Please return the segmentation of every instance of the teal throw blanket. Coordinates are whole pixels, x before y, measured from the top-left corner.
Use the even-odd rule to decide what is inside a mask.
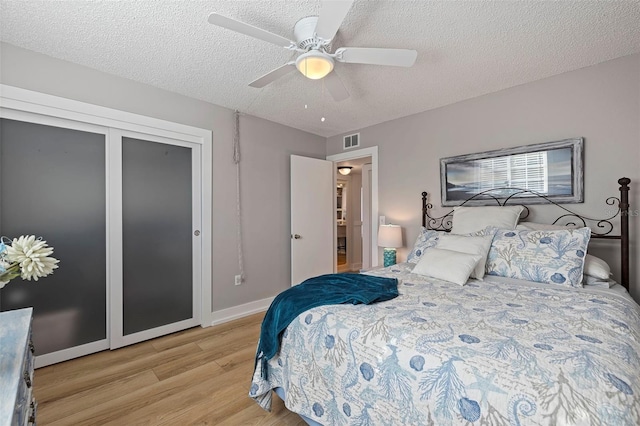
[[[389,300],[398,296],[397,279],[355,274],[328,274],[311,278],[280,293],[272,302],[262,322],[260,338],[256,356],[256,365],[261,360],[262,376],[268,378],[267,363],[279,350],[281,334],[286,328],[297,316],[306,311],[317,306],[337,304],[369,304]]]

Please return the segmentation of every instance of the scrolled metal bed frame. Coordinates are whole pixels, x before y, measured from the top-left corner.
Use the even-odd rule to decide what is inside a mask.
[[[620,240],[621,252],[621,284],[629,291],[629,207],[628,196],[630,179],[623,177],[618,180],[620,193],[619,197],[610,197],[605,200],[606,204],[612,206],[617,205],[617,211],[609,217],[603,218],[592,218],[575,212],[555,202],[548,197],[535,191],[517,188],[495,188],[477,193],[460,204],[465,205],[470,201],[479,199],[495,201],[498,206],[503,206],[509,203],[522,205],[525,209],[520,219],[526,219],[530,212],[529,208],[524,204],[528,198],[542,198],[549,204],[554,205],[565,212],[554,220],[551,224],[557,224],[573,226],[590,226],[592,230],[591,239],[597,239]],[[450,232],[452,227],[453,209],[441,216],[432,216],[431,212],[433,205],[427,202],[428,192],[422,192],[422,226],[428,229],[440,231]],[[618,217],[620,218],[620,235],[611,235],[614,228],[612,220]],[[497,191],[504,191],[505,189],[513,192],[507,197],[495,195]],[[516,197],[525,194],[525,197]]]

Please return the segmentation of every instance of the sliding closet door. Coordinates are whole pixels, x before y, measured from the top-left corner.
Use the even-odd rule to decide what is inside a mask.
[[[0,236],[13,237],[33,234],[46,240],[54,249],[53,256],[61,261],[53,274],[36,282],[15,279],[0,290],[0,312],[32,306],[34,310],[33,329],[37,368],[107,349],[123,346],[195,326],[211,324],[211,131],[0,84]]]
[[[36,282],[14,279],[0,291],[0,307],[2,311],[34,306],[33,337],[37,356],[63,351],[69,358],[107,348],[107,301],[106,232],[105,147],[106,129],[70,121],[30,115],[23,120],[0,118],[0,235],[12,238],[32,234],[45,239],[54,249],[54,257],[60,260],[59,267],[53,274]]]
[[[112,136],[119,140],[122,160],[121,187],[121,282],[114,286],[115,291],[111,348],[118,347],[190,327],[199,325],[199,306],[200,280],[199,273],[200,251],[199,224],[200,219],[199,178],[199,146],[171,139],[123,132]]]

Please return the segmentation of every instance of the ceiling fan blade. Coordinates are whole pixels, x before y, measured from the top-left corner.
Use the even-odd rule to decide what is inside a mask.
[[[323,80],[326,88],[336,102],[339,102],[346,99],[350,96],[348,92],[341,79],[335,71],[331,71]]]
[[[332,40],[346,16],[354,1],[355,0],[323,0],[315,30],[316,34],[321,38],[328,41]]]
[[[373,48],[362,48],[344,47],[336,50],[335,55],[335,59],[340,62],[379,65],[409,67],[413,66],[417,57],[417,51],[413,50],[403,49]]]
[[[249,36],[275,44],[287,48],[291,46],[296,46],[295,42],[270,32],[253,26],[216,13],[210,13],[208,20],[209,23],[241,33]]]
[[[296,69],[294,62],[290,62],[268,73],[257,79],[248,85],[252,87],[261,88],[267,85],[281,77]]]

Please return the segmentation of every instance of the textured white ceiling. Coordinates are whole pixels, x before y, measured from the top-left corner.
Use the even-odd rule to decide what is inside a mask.
[[[336,63],[336,69],[352,97],[337,103],[323,90],[322,81],[307,80],[296,71],[261,89],[248,87],[249,82],[292,59],[293,53],[275,45],[208,24],[207,17],[213,11],[290,38],[297,19],[319,13],[320,0],[288,1],[179,0],[65,1],[0,0],[0,39],[14,45],[257,116],[326,137],[423,111],[640,51],[640,1],[378,1],[356,0],[334,40],[333,46],[406,48],[418,50],[418,58],[413,68],[403,68]]]

